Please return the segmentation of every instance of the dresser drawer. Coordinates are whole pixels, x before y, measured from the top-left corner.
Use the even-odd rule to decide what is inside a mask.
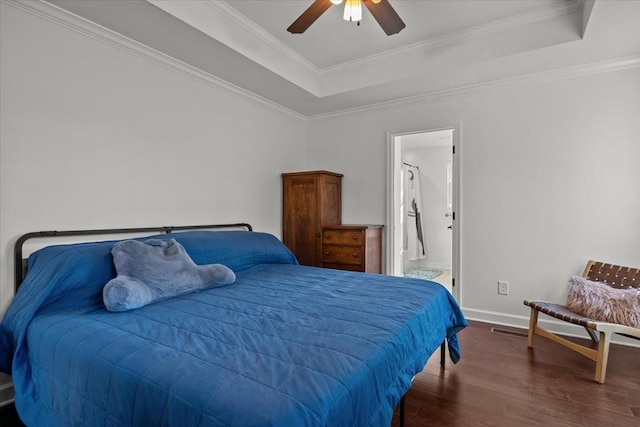
[[[364,258],[362,249],[361,247],[347,246],[330,246],[326,245],[323,246],[322,259],[323,264],[325,263],[348,264],[353,264],[358,265],[362,263]]]
[[[321,244],[322,248],[321,255],[322,266],[328,268],[373,273],[381,273],[381,243],[382,229],[381,225],[342,224],[325,226],[322,229],[322,235]]]
[[[322,237],[324,245],[330,244],[343,245],[362,246],[364,243],[364,233],[360,230],[346,230],[324,229]]]

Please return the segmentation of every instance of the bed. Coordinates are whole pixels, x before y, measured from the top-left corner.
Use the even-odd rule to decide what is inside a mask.
[[[101,297],[103,286],[116,275],[111,252],[115,240],[47,246],[30,255],[27,273],[3,319],[0,328],[0,370],[13,375],[16,408],[22,420],[29,426],[63,425],[296,426],[389,426],[394,409],[434,351],[447,341],[451,360],[457,361],[460,356],[456,334],[467,324],[452,295],[441,285],[428,281],[300,266],[291,252],[272,234],[253,232],[248,224],[245,230],[216,230],[163,228],[160,234],[138,238],[176,239],[198,265],[221,263],[235,271],[236,283],[166,299],[134,310],[117,313],[107,311]],[[16,249],[16,268],[21,264],[21,250]]]

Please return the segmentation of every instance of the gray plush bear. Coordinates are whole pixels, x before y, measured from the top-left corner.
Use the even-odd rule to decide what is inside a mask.
[[[131,310],[164,299],[216,286],[228,285],[235,281],[235,273],[223,264],[196,265],[187,253],[183,246],[174,239],[166,241],[151,239],[146,241],[128,240],[117,242],[111,251],[118,276],[108,282],[103,289],[103,300],[107,309],[116,312]]]

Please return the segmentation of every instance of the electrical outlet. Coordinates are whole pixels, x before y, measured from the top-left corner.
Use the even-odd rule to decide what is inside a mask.
[[[506,281],[498,281],[498,294],[501,295],[508,295],[509,293],[509,283]]]

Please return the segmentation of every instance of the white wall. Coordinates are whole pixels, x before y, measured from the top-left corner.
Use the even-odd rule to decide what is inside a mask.
[[[461,228],[461,274],[456,281],[461,287],[461,303],[468,317],[526,326],[527,308],[521,303],[525,297],[564,301],[568,276],[580,273],[589,258],[631,266],[640,266],[640,67],[631,69],[518,87],[497,88],[420,103],[321,118],[310,123],[308,149],[309,168],[322,166],[344,174],[343,219],[348,222],[385,223],[386,134],[442,128],[461,123],[460,143],[456,150],[461,169],[461,206],[457,213],[458,224]],[[510,296],[497,296],[497,280],[510,281]]]
[[[20,234],[37,230],[177,225],[245,221],[257,230],[281,235],[281,172],[304,169],[305,122],[213,85],[209,85],[51,22],[2,3],[1,26],[0,235],[0,314],[4,312],[13,295],[12,245]]]

